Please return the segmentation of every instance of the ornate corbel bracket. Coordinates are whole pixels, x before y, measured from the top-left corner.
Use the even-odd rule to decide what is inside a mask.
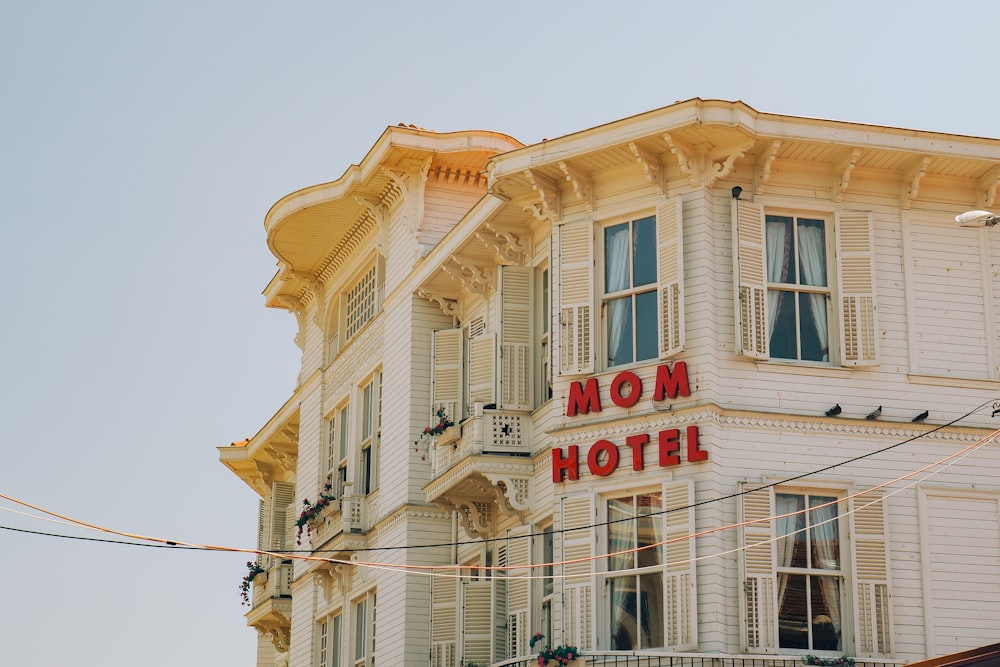
[[[294,474],[296,469],[297,456],[295,452],[295,447],[287,445],[283,446],[275,444],[270,444],[262,449],[275,463],[279,468],[288,474]]]
[[[334,586],[336,586],[341,595],[346,595],[349,589],[349,570],[350,566],[342,563],[323,563],[315,571],[318,583],[322,587],[324,598],[328,603],[332,602]]]
[[[420,297],[433,303],[438,306],[445,315],[454,317],[458,317],[458,303],[456,300],[437,295],[422,289],[416,291],[416,294]]]
[[[515,477],[506,475],[484,474],[493,486],[498,507],[505,515],[512,516],[516,515],[523,518],[525,513],[530,510],[531,503],[530,482],[529,477]]]
[[[501,262],[509,262],[516,261],[527,251],[527,245],[516,235],[512,233],[498,230],[488,224],[483,224],[483,232],[474,233],[477,239],[496,253]]]
[[[656,155],[634,142],[628,142],[627,147],[636,162],[642,169],[644,174],[648,181],[656,187],[662,194],[666,194],[665,174],[660,161]]]
[[[759,158],[756,167],[756,192],[761,193],[766,192],[766,186],[770,178],[773,165],[782,144],[782,140],[771,140],[768,145]]]
[[[911,208],[913,200],[917,198],[919,192],[921,181],[926,172],[926,169],[932,159],[930,156],[924,156],[909,167],[903,176],[903,182],[901,194],[901,208],[906,209]]]
[[[305,332],[304,328],[305,322],[305,307],[301,300],[296,297],[289,295],[277,295],[276,301],[294,314],[297,320],[297,331],[293,340],[298,347],[304,351],[305,337]]]
[[[997,201],[997,191],[1000,184],[1000,165],[997,165],[979,180],[978,186],[979,194],[978,198],[980,207],[985,208],[992,208]]]
[[[555,181],[534,172],[530,169],[525,169],[523,174],[535,192],[539,203],[527,206],[525,210],[529,211],[539,220],[548,220],[554,222],[561,217],[561,197],[558,185]]]
[[[700,144],[696,146],[686,146],[666,132],[663,136],[671,151],[676,155],[681,172],[689,176],[692,184],[698,187],[712,187],[718,180],[726,177],[732,172],[736,160],[744,156],[754,144],[754,139],[749,139],[736,145],[714,150],[707,144]]]
[[[479,500],[461,500],[454,503],[459,516],[459,521],[468,536],[473,539],[491,534],[494,526],[493,503]]]
[[[840,202],[843,198],[843,193],[847,191],[851,177],[861,153],[861,147],[856,147],[845,157],[838,162],[835,167],[833,194],[834,200]]]
[[[359,195],[355,195],[354,198],[357,203],[362,206],[369,215],[375,220],[379,230],[378,253],[384,256],[387,255],[389,236],[389,229],[387,217],[385,213],[385,207],[380,203]]]
[[[275,649],[282,653],[287,652],[290,646],[290,639],[291,631],[290,620],[280,614],[276,614],[281,621],[261,621],[254,625],[259,634],[270,639]]]
[[[467,291],[480,294],[486,297],[492,284],[491,278],[486,271],[474,265],[463,263],[456,255],[450,258],[452,264],[443,263],[440,268],[460,284]]]
[[[594,191],[592,181],[588,175],[564,161],[559,161],[558,166],[565,178],[565,180],[571,184],[573,191],[578,200],[583,203],[587,212],[593,212],[594,208]]]

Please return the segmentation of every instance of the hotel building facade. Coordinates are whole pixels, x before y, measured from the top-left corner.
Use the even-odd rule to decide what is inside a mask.
[[[289,194],[271,207],[264,224],[279,269],[264,291],[267,305],[294,313],[303,361],[292,396],[247,443],[219,448],[221,461],[260,494],[259,557],[247,622],[259,631],[259,667],[535,665],[542,646],[571,645],[583,651],[579,664],[797,664],[806,656],[850,656],[866,664],[899,664],[992,643],[1000,626],[1000,454],[992,439],[1000,378],[1000,231],[956,225],[956,212],[999,207],[1000,140],[767,114],[739,102],[695,99],[533,145],[487,131],[437,133],[410,126],[388,127],[363,159],[334,181]]]

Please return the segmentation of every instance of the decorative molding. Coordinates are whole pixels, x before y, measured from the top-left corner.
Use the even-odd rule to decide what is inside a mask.
[[[364,335],[354,336],[348,349],[342,348],[340,353],[323,372],[323,392],[324,400],[330,398],[339,399],[348,388],[363,374],[370,373],[384,355],[384,313],[381,313],[363,329]],[[330,407],[323,405],[324,411]]]
[[[509,475],[497,475],[485,474],[486,479],[490,481],[495,491],[497,505],[504,514],[510,516],[517,516],[523,519],[525,513],[531,509],[531,477],[517,477]]]
[[[628,142],[627,148],[641,168],[648,181],[656,187],[660,193],[666,195],[666,189],[665,176],[661,161],[656,155],[640,146],[634,142]]]
[[[362,206],[369,216],[375,219],[378,231],[378,253],[383,256],[388,255],[389,231],[388,217],[386,214],[386,205],[384,201],[373,201],[365,197],[356,194],[354,198],[357,203]],[[391,188],[390,192],[395,191],[395,188]]]
[[[592,181],[589,175],[571,165],[565,161],[560,161],[557,163],[564,176],[566,181],[570,183],[574,193],[579,201],[583,203],[587,212],[590,213],[594,211],[594,190]]]
[[[530,204],[525,209],[533,214],[536,219],[540,221],[548,220],[555,223],[562,215],[561,206],[561,195],[557,182],[527,168],[523,174],[535,192],[539,204]]]
[[[919,191],[921,180],[925,174],[926,170],[932,159],[929,155],[920,158],[905,171],[903,177],[903,183],[901,193],[901,208],[906,209],[911,208],[913,200],[917,198]]]
[[[416,292],[417,296],[434,304],[447,316],[458,317],[459,305],[457,300],[448,298],[440,295],[435,294],[424,289],[418,289]]]
[[[773,140],[768,143],[766,148],[762,153],[758,160],[756,167],[756,184],[755,189],[757,193],[762,193],[766,191],[766,186],[770,178],[773,165],[782,144],[782,140]]]
[[[500,262],[515,262],[522,258],[527,249],[527,244],[518,236],[511,232],[498,230],[487,223],[483,225],[483,231],[475,231],[475,237],[497,254]]]
[[[493,287],[491,271],[482,268],[470,263],[464,263],[459,256],[453,255],[449,258],[452,264],[442,263],[440,268],[467,291],[471,293],[478,293],[487,298],[490,288]]]
[[[305,305],[298,297],[287,294],[278,294],[275,298],[278,303],[295,315],[297,322],[297,330],[293,340],[296,345],[300,350],[305,351]]]
[[[978,185],[979,194],[978,199],[979,205],[983,208],[991,208],[997,203],[997,191],[1000,184],[1000,165],[997,165],[980,179]]]
[[[835,201],[839,202],[843,200],[843,193],[847,191],[853,171],[861,154],[861,147],[856,147],[850,153],[835,164],[835,179],[833,189],[833,197]]]
[[[677,158],[681,171],[690,178],[692,185],[705,188],[712,187],[718,179],[722,179],[729,175],[734,167],[736,160],[743,157],[755,143],[753,137],[732,146],[713,150],[710,144],[698,144],[694,146],[687,146],[668,133],[664,133],[663,137],[672,152]]]

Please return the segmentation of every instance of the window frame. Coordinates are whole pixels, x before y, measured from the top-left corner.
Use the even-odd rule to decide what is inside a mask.
[[[316,650],[315,663],[317,667],[341,667],[342,662],[340,652],[342,637],[342,615],[341,610],[323,617],[317,621]]]
[[[377,604],[377,595],[374,588],[352,601],[352,612],[353,630],[351,643],[352,663],[353,667],[369,667],[375,664],[376,628],[375,620]]]
[[[600,348],[604,369],[624,368],[654,361],[660,356],[660,347],[657,335],[659,316],[657,300],[660,287],[659,264],[656,250],[659,236],[658,217],[656,210],[646,210],[623,216],[618,216],[600,221],[597,225],[597,255],[601,258],[597,278],[600,310]],[[609,292],[608,230],[622,225],[626,226],[628,245],[627,287]],[[631,342],[630,360],[617,363],[611,356],[611,336],[610,327],[611,303],[628,299]],[[651,226],[652,240],[648,249],[651,254],[652,265],[644,270],[650,274],[650,281],[636,284],[635,253],[636,244],[635,227],[636,223],[647,223]],[[639,318],[638,297],[647,295],[652,297],[651,303],[644,304],[646,308],[651,308],[654,326],[641,328],[646,335],[653,334],[653,341],[645,341],[652,344],[651,354],[640,359],[639,354],[637,333],[640,329]]]

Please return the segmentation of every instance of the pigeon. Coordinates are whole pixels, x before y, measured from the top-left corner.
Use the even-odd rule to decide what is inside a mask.
[[[826,411],[825,415],[829,417],[833,417],[841,414],[842,410],[841,405],[840,407],[839,403],[834,406]]]
[[[866,420],[870,420],[871,421],[875,420],[879,418],[882,412],[882,407],[881,405],[866,416]]]
[[[925,420],[929,415],[929,411],[925,410],[919,414],[914,417],[911,421],[914,422],[921,422]]]

